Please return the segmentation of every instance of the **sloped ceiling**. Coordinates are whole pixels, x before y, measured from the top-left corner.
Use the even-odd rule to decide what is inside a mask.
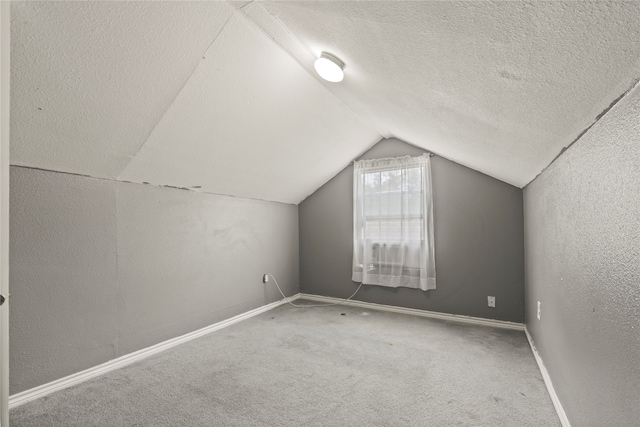
[[[168,183],[183,187],[201,186],[206,191],[296,203],[302,200],[345,166],[346,162],[380,139],[379,135],[364,123],[345,105],[245,18],[238,14],[231,17],[224,30],[209,48],[188,81],[135,157],[120,175],[121,179],[139,182]]]
[[[11,91],[11,163],[115,179],[135,155],[200,61],[201,56],[235,10],[225,3],[198,3],[187,5],[169,2],[132,3],[128,2],[12,2]]]
[[[201,191],[292,203],[301,201],[379,139],[394,136],[519,187],[526,185],[640,77],[640,2],[295,2],[12,2],[11,164],[90,175],[95,177],[191,188]],[[313,62],[323,49],[338,55],[347,64],[345,80],[339,84],[324,83],[313,73]]]

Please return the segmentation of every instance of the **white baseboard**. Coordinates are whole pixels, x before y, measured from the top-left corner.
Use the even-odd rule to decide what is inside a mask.
[[[8,400],[9,408],[12,408],[55,392],[78,384],[85,381],[123,367],[184,343],[265,312],[287,303],[284,299],[257,308],[195,331],[186,334],[137,351],[85,370],[51,382],[10,396]],[[288,298],[290,300],[298,300],[300,293]]]
[[[442,313],[424,310],[407,308],[352,300],[345,301],[344,299],[301,293],[297,297],[301,299],[334,304],[343,301],[341,305],[346,305],[376,310],[392,312],[451,321],[481,325],[524,331],[524,324],[499,320],[487,319],[469,316]]]
[[[431,318],[510,329],[526,331],[524,325],[519,323],[427,311],[351,300],[346,302],[342,299],[299,293],[287,298],[255,309],[192,332],[137,351],[85,370],[51,382],[13,395],[9,397],[9,409],[55,392],[75,385],[146,358],[189,341],[239,322],[275,308],[291,301],[302,299],[333,304],[341,302],[345,305],[375,310],[385,311]],[[564,427],[570,427],[568,421],[563,421],[560,411],[566,420],[566,416],[556,396],[547,374],[527,331],[527,336],[552,398]]]
[[[549,394],[561,423],[563,427],[571,427],[569,420],[556,393],[549,375],[539,354],[532,338],[527,328],[525,326],[525,332],[531,348]]]

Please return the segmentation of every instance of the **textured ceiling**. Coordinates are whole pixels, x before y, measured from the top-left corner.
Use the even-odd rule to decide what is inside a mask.
[[[202,3],[142,2],[12,2],[11,91],[11,163],[114,179],[130,161],[187,80],[204,52],[235,10],[225,3]]]
[[[119,177],[130,181],[169,184],[181,187],[200,186],[202,191],[294,203],[298,203],[342,169],[348,161],[379,140],[381,136],[368,127],[345,105],[245,18],[238,14],[231,18],[224,30],[209,48],[187,83],[140,150]]]
[[[329,50],[347,63],[344,84],[327,86],[382,134],[396,137],[519,187],[526,185],[587,127],[615,99],[630,88],[640,71],[640,2],[488,2],[484,1],[396,2],[294,2],[254,2],[243,9],[308,69],[322,50]]]
[[[294,203],[302,200],[383,136],[394,136],[522,188],[640,77],[640,2],[270,2],[12,2],[11,163],[113,179],[193,188],[203,191]],[[334,53],[347,63],[345,80],[339,84],[322,83],[313,73],[313,61],[323,49]]]

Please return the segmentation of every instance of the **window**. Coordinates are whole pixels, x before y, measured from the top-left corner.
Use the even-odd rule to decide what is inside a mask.
[[[354,165],[354,247],[352,280],[369,284],[397,287],[404,286],[426,290],[435,288],[435,263],[433,245],[433,223],[430,166],[429,154],[418,157],[404,157],[358,161]]]

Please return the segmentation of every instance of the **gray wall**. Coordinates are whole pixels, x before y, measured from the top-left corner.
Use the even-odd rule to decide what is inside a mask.
[[[516,322],[524,322],[524,270],[522,190],[440,157],[431,157],[434,200],[434,213],[437,289],[426,291],[404,288],[391,288],[365,285],[355,299],[369,302]],[[353,166],[350,165],[299,205],[300,239],[300,292],[344,298],[352,294],[358,285],[351,280],[353,218],[352,207]],[[421,154],[423,150],[395,139],[388,139],[380,142],[360,158],[366,159]],[[487,308],[487,295],[496,296],[496,309]]]
[[[261,283],[261,273],[272,272],[288,295],[299,292],[298,259],[298,213],[297,206],[142,185],[115,182],[17,167],[11,167],[11,210],[10,273],[12,301],[10,325],[10,368],[11,394],[48,382],[280,299],[276,288]]]
[[[525,189],[526,293],[526,325],[534,340],[569,419],[573,426],[637,426],[640,418],[640,91],[637,87],[560,157],[540,176]],[[536,319],[537,301],[541,301],[541,321]]]

